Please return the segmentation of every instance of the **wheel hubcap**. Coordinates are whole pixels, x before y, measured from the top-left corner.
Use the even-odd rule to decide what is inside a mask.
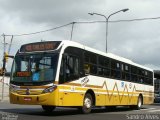
[[[139,97],[138,106],[139,107],[141,107],[141,103],[142,105],[141,100]]]
[[[86,98],[84,102],[84,105],[87,107],[85,108],[90,108],[91,106],[91,100],[88,98]]]

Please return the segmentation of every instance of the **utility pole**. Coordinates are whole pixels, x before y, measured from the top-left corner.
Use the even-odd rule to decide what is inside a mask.
[[[73,22],[72,25],[71,33],[70,40],[72,40],[74,27],[75,22]]]
[[[113,13],[108,16],[102,15],[104,14],[94,13],[87,13],[90,15],[98,15],[104,17],[106,21],[106,53],[109,51],[107,49],[109,48],[107,47],[108,45],[107,41],[108,33],[108,25],[109,19],[111,16],[116,14],[120,12],[125,12],[129,10],[127,7],[126,9],[122,9]]]
[[[4,83],[5,71],[6,61],[5,56],[6,52],[5,54],[6,47],[5,36],[3,33],[4,41],[4,48],[3,61],[3,65],[2,69],[3,73],[2,76],[3,74],[2,81],[2,92],[1,101],[3,101],[4,97]]]
[[[5,40],[6,36],[5,34],[1,35],[4,37],[4,48],[3,57],[3,61],[2,74],[3,75],[2,78],[1,83],[2,81],[2,95],[1,93],[2,97],[1,95],[1,101],[5,100],[4,99],[4,86],[5,82],[4,84],[5,80],[4,81],[5,77],[6,71],[6,66],[7,60],[10,56],[10,58],[15,58],[12,56],[8,55],[11,49],[11,47],[13,39],[13,35],[12,35],[10,43],[8,49],[8,54],[6,51],[6,44],[7,46],[6,39]]]

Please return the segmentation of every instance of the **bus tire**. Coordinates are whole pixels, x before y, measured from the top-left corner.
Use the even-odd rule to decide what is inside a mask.
[[[136,109],[139,110],[141,109],[143,102],[142,96],[139,96],[137,102]]]
[[[86,94],[83,101],[83,106],[80,108],[82,113],[87,114],[91,112],[93,104],[93,99],[91,94],[90,93],[86,93]]]
[[[143,102],[143,99],[141,95],[139,97],[138,96],[137,105],[131,105],[130,108],[133,109],[140,110],[142,106]]]
[[[53,110],[57,107],[53,106],[42,105],[42,109],[46,112],[50,112],[49,113],[53,111]]]

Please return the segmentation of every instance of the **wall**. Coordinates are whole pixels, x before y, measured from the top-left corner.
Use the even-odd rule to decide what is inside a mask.
[[[5,77],[4,80],[4,84],[5,82],[4,87],[4,95],[3,100],[9,100],[9,86],[5,84],[9,84],[10,78],[9,77]],[[3,86],[2,82],[0,82],[0,101],[2,101],[2,84]],[[0,81],[2,80],[2,76],[0,76]]]

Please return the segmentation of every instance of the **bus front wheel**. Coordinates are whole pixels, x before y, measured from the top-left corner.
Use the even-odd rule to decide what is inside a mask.
[[[93,99],[91,94],[87,93],[84,98],[83,103],[83,105],[80,109],[82,113],[87,114],[91,112],[93,104]]]
[[[55,106],[52,106],[42,105],[42,109],[46,112],[52,112],[55,108]]]

